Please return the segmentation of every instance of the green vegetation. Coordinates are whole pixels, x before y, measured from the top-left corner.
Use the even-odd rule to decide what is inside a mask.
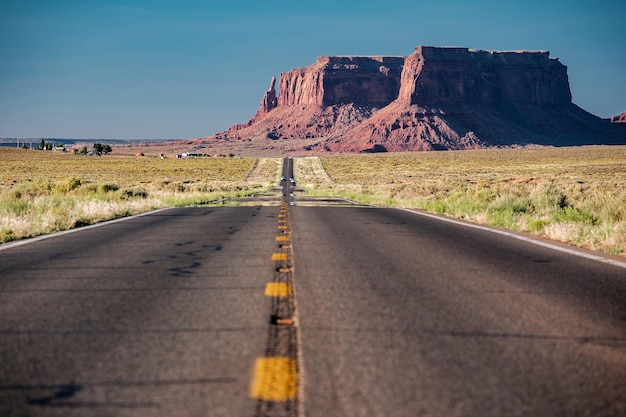
[[[145,157],[89,156],[8,148],[0,148],[0,242],[39,235],[139,213],[162,207],[204,204],[227,197],[251,195],[267,189],[277,178],[279,165],[272,159],[257,160],[252,158],[208,158],[164,159]]]
[[[483,224],[531,233],[592,249],[626,255],[626,146],[598,147],[514,149],[385,154],[348,155],[296,159],[296,178],[311,194],[339,196],[369,204],[420,209]],[[88,156],[0,147],[0,241],[4,242],[134,214],[162,207],[206,204],[226,197],[241,197],[265,191],[275,182],[280,170],[280,159],[220,158],[159,159],[150,157]]]
[[[390,154],[349,155],[298,160],[299,183],[317,195],[336,195],[369,204],[420,209],[483,224],[536,234],[591,249],[624,255],[626,251],[626,146],[605,147],[595,146],[571,148],[511,149]]]

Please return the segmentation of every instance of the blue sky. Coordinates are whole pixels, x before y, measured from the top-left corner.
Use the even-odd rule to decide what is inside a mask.
[[[363,0],[285,0],[271,1],[245,0],[51,0],[1,0],[0,5],[0,137],[113,138],[188,138],[208,136],[252,117],[273,75],[313,63],[319,55],[409,55],[415,45],[454,46],[493,50],[547,50],[567,66],[574,103],[600,117],[610,117],[626,110],[626,1],[545,0],[539,1],[479,0],[475,1]]]

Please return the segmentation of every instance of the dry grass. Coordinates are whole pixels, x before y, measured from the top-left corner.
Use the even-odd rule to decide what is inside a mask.
[[[316,194],[337,195],[370,204],[421,209],[484,224],[537,234],[592,249],[622,255],[626,254],[626,146],[607,147],[595,146],[572,148],[513,149],[388,154],[352,155],[322,157],[320,161],[331,181],[324,179],[323,175],[309,175],[308,181],[298,181]],[[303,164],[304,172],[313,172],[310,161]]]
[[[588,248],[622,255],[626,254],[626,146],[597,147],[489,150],[331,156],[296,159],[296,176],[300,185],[317,195],[336,195],[371,204],[422,209],[479,223],[533,233]],[[201,204],[226,197],[245,196],[269,188],[280,174],[280,158],[225,158],[165,159],[142,157],[92,157],[0,147],[0,242],[74,227],[163,207]]]
[[[0,242],[38,235],[147,211],[162,207],[201,204],[227,197],[244,196],[267,189],[276,179],[278,174],[277,161],[269,159],[258,160],[251,158],[212,158],[166,159],[139,157],[92,157],[51,152],[5,148],[0,147]]]
[[[0,184],[9,185],[20,182],[44,179],[55,181],[64,179],[71,175],[78,176],[86,181],[93,182],[111,181],[121,184],[154,183],[160,181],[182,182],[187,181],[242,181],[255,163],[253,158],[216,158],[162,159],[154,157],[114,156],[92,157],[63,153],[17,149],[0,147],[0,160],[2,164],[0,168]]]
[[[321,184],[328,184],[331,180],[323,166],[319,157],[307,157],[305,158],[299,158],[295,160],[294,169],[294,174],[301,186],[308,188],[314,188]]]

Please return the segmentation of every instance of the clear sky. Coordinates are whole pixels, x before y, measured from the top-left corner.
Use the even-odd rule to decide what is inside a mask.
[[[415,45],[456,46],[492,50],[547,50],[567,66],[574,103],[594,114],[606,118],[626,111],[626,0],[475,0],[374,0],[268,0],[0,0],[0,137],[91,138],[188,138],[208,136],[252,117],[273,75],[313,63],[319,55],[410,55]]]

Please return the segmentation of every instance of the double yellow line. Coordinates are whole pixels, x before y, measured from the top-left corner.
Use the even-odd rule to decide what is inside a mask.
[[[298,379],[297,350],[295,340],[294,303],[292,286],[293,272],[291,260],[291,233],[288,219],[289,205],[283,201],[278,217],[278,233],[276,240],[279,250],[271,255],[271,260],[276,263],[276,270],[274,280],[265,286],[265,295],[272,298],[272,310],[270,326],[278,326],[274,329],[270,329],[270,334],[268,338],[267,356],[257,358],[254,369],[254,374],[250,389],[250,396],[260,401],[285,403],[295,401],[298,393]],[[289,338],[294,339],[286,346],[274,340],[281,331]]]

